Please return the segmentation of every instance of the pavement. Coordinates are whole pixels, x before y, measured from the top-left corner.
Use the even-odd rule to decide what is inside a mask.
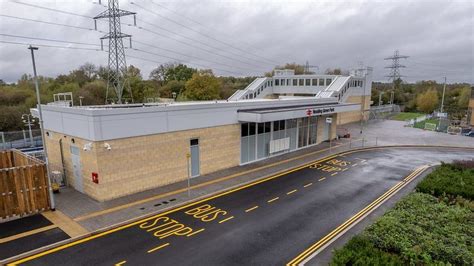
[[[48,211],[40,214],[37,214],[23,218],[9,221],[4,223],[0,223],[0,260],[4,259],[32,250],[52,244],[71,238],[77,237],[88,232],[68,217],[59,211]]]
[[[287,263],[321,239],[325,239],[334,228],[343,224],[392,188],[397,186],[417,168],[442,161],[448,162],[457,159],[474,159],[474,153],[470,150],[442,148],[428,148],[406,147],[404,148],[379,148],[345,153],[331,157],[212,196],[201,199],[134,222],[50,249],[16,262],[30,265],[108,265],[112,264],[127,265],[152,265],[159,261],[161,265],[271,265]]]

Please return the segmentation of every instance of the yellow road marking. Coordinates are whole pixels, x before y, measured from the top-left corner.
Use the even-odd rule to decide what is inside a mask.
[[[56,228],[57,228],[57,225],[53,224],[47,226],[35,229],[18,234],[3,238],[0,238],[0,244],[8,242],[14,240],[24,237],[32,235],[49,230]]]
[[[310,186],[314,183],[309,183],[305,185],[302,187],[306,187],[305,188]]]
[[[258,206],[255,206],[249,209],[245,210],[245,212],[249,212],[258,208]]]
[[[186,236],[188,237],[192,236],[201,232],[205,230],[204,228],[201,229],[196,231]]]
[[[126,260],[125,260],[123,261],[122,261],[118,263],[115,264],[115,266],[119,266],[125,264],[126,262]]]
[[[270,203],[279,199],[279,197],[276,197],[272,199],[267,201],[269,203]]]
[[[163,244],[159,246],[154,248],[147,251],[147,253],[151,253],[155,251],[165,247],[169,245],[170,245],[170,243],[167,243]]]
[[[165,211],[156,215],[147,217],[103,232],[62,245],[24,258],[19,260],[14,263],[19,264],[28,261],[65,249],[103,236],[128,228],[149,220],[175,212],[189,207],[195,205],[220,197],[230,194],[237,191],[242,190],[248,187],[254,186],[269,180],[275,179],[281,176],[291,173],[295,172],[308,167],[313,164],[329,160],[337,156],[337,154],[334,154],[320,159],[279,173],[241,186],[236,188],[231,189],[203,199],[193,202],[184,205],[176,208]],[[345,154],[349,154],[356,151],[345,152]]]
[[[331,176],[337,175],[339,173],[337,172],[333,173],[332,172]]]
[[[297,189],[295,189],[293,190],[286,193],[288,195],[289,195],[297,191]]]
[[[223,220],[219,221],[219,223],[223,223],[229,220],[234,218],[234,216],[231,216]]]
[[[326,177],[323,177],[318,180],[318,181],[322,181],[326,179]]]
[[[276,174],[265,178],[260,179],[250,183],[207,197],[197,201],[188,203],[170,210],[165,211],[161,213],[131,222],[106,231],[73,241],[26,257],[14,262],[14,264],[19,264],[68,248],[103,236],[128,228],[152,219],[166,215],[170,213],[176,212],[197,204],[233,193],[240,190],[274,179],[287,174],[295,172],[308,167],[316,163],[317,163],[329,160],[338,156],[361,152],[365,152],[373,150],[380,150],[394,148],[420,148],[418,147],[427,148],[447,148],[469,150],[474,150],[474,148],[463,147],[443,146],[405,145],[403,146],[386,146],[366,148],[343,152],[325,157],[320,159]],[[312,154],[315,154],[324,150],[319,151]]]
[[[227,176],[213,180],[194,185],[189,188],[189,189],[194,189],[217,183],[241,176],[278,165],[296,160],[327,151],[330,149],[326,148],[320,150],[276,162],[259,167],[251,169]],[[82,216],[77,217],[72,220],[76,221],[81,221],[89,219],[98,216],[114,212],[151,201],[179,193],[186,192],[188,189],[187,187],[185,188],[179,189],[140,200],[122,205],[99,211],[90,213]],[[329,157],[333,158],[337,156],[331,155],[319,160],[324,160]],[[334,148],[342,145],[337,145],[332,148]],[[317,162],[313,162],[312,164]]]
[[[300,254],[286,265],[298,265],[305,259],[332,239],[356,221],[361,217],[370,211],[381,202],[390,197],[410,181],[417,177],[423,171],[429,167],[427,166],[422,166],[414,171],[403,180],[399,182],[386,192],[352,217],[329,233],[329,234],[324,237],[307,249]]]

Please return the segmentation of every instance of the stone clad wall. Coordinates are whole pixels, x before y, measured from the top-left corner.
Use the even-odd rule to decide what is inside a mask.
[[[338,125],[342,125],[354,122],[357,122],[361,120],[362,116],[362,111],[370,109],[370,96],[349,96],[346,101],[346,103],[358,103],[360,104],[363,102],[365,97],[365,102],[362,106],[361,104],[361,109],[360,111],[346,112],[339,113],[337,123]]]
[[[53,131],[45,130],[45,142],[46,142],[48,153],[48,159],[51,171],[55,171],[64,172],[67,184],[75,188],[75,178],[73,173],[73,169],[70,146],[74,146],[79,147],[81,159],[81,165],[83,192],[94,198],[98,197],[96,188],[96,184],[92,182],[91,173],[98,171],[97,157],[96,150],[86,151],[88,152],[83,151],[83,148],[86,143],[90,143],[90,141],[71,136],[67,136]],[[61,148],[60,141],[61,139],[64,164],[64,166],[61,161]]]
[[[74,178],[70,150],[71,140],[73,138],[80,151],[84,189],[84,193],[99,201],[104,201],[187,179],[187,163],[186,154],[190,152],[190,138],[199,138],[200,160],[200,170],[201,176],[219,170],[239,165],[240,161],[240,128],[238,124],[230,125],[217,127],[182,131],[105,141],[94,142],[90,151],[83,151],[83,145],[90,142],[70,136],[65,137],[53,131],[52,138],[47,138],[48,152],[51,163],[60,167],[59,138],[63,138],[63,151],[67,178],[70,185],[74,187]],[[96,171],[99,175],[99,184],[92,183],[91,173]],[[111,151],[104,148],[105,142],[111,146]]]

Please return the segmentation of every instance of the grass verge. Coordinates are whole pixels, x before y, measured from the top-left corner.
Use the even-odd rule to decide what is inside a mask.
[[[401,112],[391,118],[393,120],[403,121],[413,119],[419,117],[424,115],[420,113],[405,112]]]

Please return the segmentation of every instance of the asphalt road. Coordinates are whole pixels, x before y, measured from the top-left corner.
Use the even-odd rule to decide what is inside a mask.
[[[24,264],[45,265],[110,265],[114,264],[135,265],[278,265],[285,264],[373,201],[413,171],[417,167],[431,163],[456,159],[474,158],[474,152],[457,150],[408,148],[391,148],[378,150],[363,151],[340,156],[243,188],[215,197],[209,198],[165,212],[115,230],[101,234],[27,258]]]

